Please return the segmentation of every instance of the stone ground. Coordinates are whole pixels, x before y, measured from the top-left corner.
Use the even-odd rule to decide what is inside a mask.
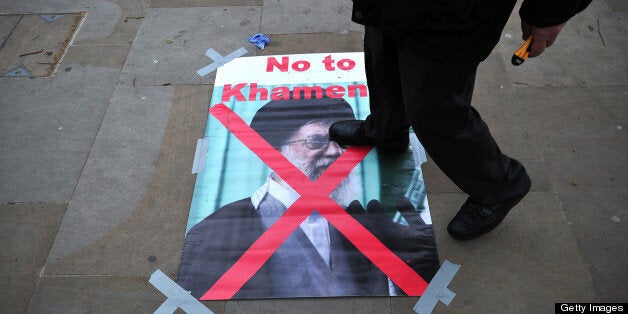
[[[243,46],[253,55],[362,51],[362,28],[350,21],[350,1],[190,0],[0,0],[0,247],[0,313],[43,312],[153,312],[166,298],[147,281],[156,268],[175,278],[195,179],[190,173],[197,140],[203,137],[215,72],[202,78],[195,73],[210,62],[204,52],[211,47],[223,56]],[[514,12],[497,47],[479,69],[474,101],[504,151],[525,163],[534,181],[532,191],[493,233],[469,242],[456,242],[444,230],[466,197],[429,160],[423,167],[441,261],[448,260],[462,267],[449,287],[458,295],[449,306],[439,303],[434,312],[552,313],[555,302],[626,302],[628,293],[628,207],[628,176],[626,163],[628,115],[628,2],[621,0],[598,0],[567,24],[556,44],[542,56],[517,67],[510,66],[510,55],[521,44],[518,16]],[[378,297],[206,302],[215,313],[291,312],[296,313],[411,313],[416,297]],[[245,40],[258,31],[272,36],[272,43],[262,52]]]

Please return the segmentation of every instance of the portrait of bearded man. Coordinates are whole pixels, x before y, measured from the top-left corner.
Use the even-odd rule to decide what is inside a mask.
[[[344,237],[340,232],[315,210],[288,238],[253,277],[234,295],[234,299],[375,295],[392,295],[400,293],[385,275]],[[177,283],[199,299],[299,197],[298,193],[276,174],[271,172],[264,184],[246,198],[225,205],[192,227],[186,234]],[[249,126],[313,181],[319,178],[324,171],[339,158],[346,148],[329,139],[328,129],[333,122],[354,118],[353,108],[343,99],[334,98],[274,100],[260,107]],[[426,225],[416,214],[414,226],[402,226],[393,222],[381,211],[377,215],[371,208],[379,206],[377,202],[369,202],[369,210],[365,211],[357,200],[362,198],[362,186],[355,168],[329,196],[339,204],[379,238],[393,239],[397,242],[406,235],[412,237],[409,251],[406,244],[401,245],[405,254],[410,251],[413,268],[426,280],[431,280],[439,264],[431,225]],[[400,206],[404,207],[414,209],[407,199]],[[389,243],[389,247],[399,247],[399,243]]]

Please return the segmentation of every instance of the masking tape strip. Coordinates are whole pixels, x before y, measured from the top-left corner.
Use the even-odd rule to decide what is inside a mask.
[[[214,62],[201,69],[198,70],[197,73],[199,76],[203,77],[219,68],[221,66],[249,52],[244,48],[242,47],[237,50],[224,57],[211,48],[207,51],[205,55],[214,61]]]
[[[413,308],[415,312],[420,314],[431,313],[439,300],[448,306],[454,298],[456,294],[447,288],[447,287],[461,266],[453,264],[446,260],[435,275],[423,293],[419,300]]]
[[[160,314],[165,313],[171,314],[178,308],[180,308],[187,313],[213,314],[213,312],[206,307],[199,301],[191,295],[189,291],[186,291],[178,285],[160,270],[158,268],[150,277],[149,282],[163,294],[168,298],[154,313]]]
[[[418,167],[423,163],[427,161],[426,153],[424,148],[414,133],[410,133],[410,144],[412,148],[412,152],[415,163],[415,166]]]
[[[24,65],[22,65],[5,73],[1,75],[0,76],[1,77],[30,77],[30,73],[27,70]]]
[[[192,169],[192,174],[202,173],[205,169],[206,159],[209,143],[209,138],[204,138],[202,139],[198,139]]]

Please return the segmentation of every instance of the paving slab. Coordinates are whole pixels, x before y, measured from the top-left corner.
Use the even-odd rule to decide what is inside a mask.
[[[13,31],[22,17],[21,15],[0,15],[0,49],[4,46],[5,42],[9,36]]]
[[[628,10],[625,11],[615,12],[616,16],[617,15],[625,30],[628,32]]]
[[[20,16],[19,21],[10,33],[4,44],[0,49],[0,76],[13,76],[12,70],[22,67],[33,77],[48,77],[52,75],[58,61],[64,53],[81,19],[81,15],[75,14],[56,15],[54,20],[46,20],[39,15],[26,15]],[[25,74],[23,70],[18,74]]]
[[[153,313],[167,299],[164,295],[149,283],[149,277],[117,276],[46,276],[41,279],[27,312],[34,313]],[[201,302],[215,313],[225,313],[225,301]],[[174,313],[185,313],[179,309]],[[168,276],[174,280],[172,275]]]
[[[70,210],[82,211],[77,215],[71,212],[64,221],[57,246],[46,268],[46,274],[65,275],[75,274],[86,275],[149,275],[157,268],[176,277],[190,205],[194,188],[195,178],[191,173],[197,139],[203,137],[211,89],[206,86],[192,86],[176,86],[174,96],[164,95],[166,91],[158,91],[159,87],[141,88],[139,95],[149,93],[149,98],[158,96],[172,99],[172,105],[164,103],[158,104],[148,102],[141,111],[154,109],[159,105],[168,110],[166,129],[144,129],[138,132],[142,138],[137,140],[155,143],[160,140],[160,146],[150,148],[150,153],[131,148],[112,154],[111,150],[121,150],[103,142],[119,137],[114,136],[117,131],[104,129],[121,125],[105,120],[84,175],[81,179],[76,198],[72,200]],[[112,118],[124,120],[120,124],[138,124],[137,119],[144,115],[136,115],[121,108],[108,111]],[[154,169],[137,170],[111,166],[117,159],[109,159],[120,153],[126,154],[121,159],[139,167],[143,164],[151,165]],[[131,102],[133,92],[125,89],[112,99],[112,106]],[[112,199],[133,200],[138,197],[142,198],[135,207]],[[126,146],[134,139],[127,134],[119,145]],[[111,168],[108,175],[89,168]],[[123,179],[122,175],[143,177],[140,179]],[[156,161],[147,158],[153,158],[155,148],[159,149]],[[146,123],[163,123],[158,120],[146,119]],[[132,191],[133,195],[123,194],[120,189]],[[81,238],[87,241],[74,242],[74,237]]]
[[[628,40],[626,40],[626,30],[622,25],[617,15],[613,13],[605,1],[594,1],[587,9],[570,20],[560,34],[556,42],[538,58],[529,59],[521,66],[510,66],[506,68],[514,83],[522,85],[541,86],[585,85],[627,83],[628,61],[624,54],[628,49]],[[520,20],[517,6],[503,32],[504,36],[496,49],[502,56],[504,63],[509,64],[513,53],[523,42],[521,38]]]
[[[608,4],[612,11],[617,12],[628,11],[628,4],[626,1],[618,0],[606,0],[607,4]]]
[[[10,0],[0,0],[0,14],[23,14],[32,13],[35,9],[36,5],[41,1],[39,0],[22,0],[18,1]]]
[[[542,313],[553,312],[554,302],[591,302],[595,300],[595,290],[589,274],[586,268],[567,222],[564,217],[554,192],[531,192],[505,219],[499,227],[492,232],[478,239],[463,242],[454,240],[446,233],[446,226],[465,199],[464,195],[450,193],[446,194],[430,195],[430,203],[440,259],[462,265],[449,287],[457,295],[449,307],[439,304],[436,309],[443,312],[465,312],[476,313],[489,311],[497,313]],[[407,299],[392,299],[393,313],[403,313],[402,309],[409,306],[411,302]]]
[[[269,44],[265,46],[265,50],[257,50],[256,55],[276,55],[291,54],[314,53],[341,52],[359,52],[363,51],[363,31],[352,31],[350,32],[321,33],[309,34],[269,34],[271,40]]]
[[[263,6],[263,0],[150,0],[150,8],[172,8],[195,7],[212,7],[216,6],[220,7],[229,6]]]
[[[152,313],[165,301],[165,297],[155,288],[148,283],[149,277],[121,277],[115,276],[81,277],[45,277],[41,279],[28,308],[28,312],[33,313]]]
[[[42,268],[66,208],[66,204],[14,204],[10,205],[2,204],[0,208],[0,253],[0,282],[2,282],[2,289],[0,289],[0,313],[21,313],[25,312],[35,288],[40,270]]]
[[[615,84],[606,86],[578,86],[568,87],[518,88],[517,92],[523,104],[529,118],[529,122],[535,137],[544,143],[540,147],[545,148],[552,145],[554,141],[561,141],[567,139],[596,138],[611,138],[619,136],[625,136],[626,119],[628,110],[625,105],[628,100],[628,86],[621,84]]]
[[[362,297],[360,298],[320,298],[298,299],[262,300],[247,300],[227,301],[226,308],[226,313],[293,313],[297,314],[316,313],[390,313],[390,297]]]
[[[89,244],[102,236],[128,218],[141,201],[153,175],[163,135],[171,108],[172,95],[174,90],[174,86],[144,87],[136,87],[118,85],[113,94],[79,180],[47,263],[49,265]]]
[[[526,170],[532,181],[531,191],[546,192],[550,192],[554,191],[553,179],[549,172],[546,160],[543,158],[536,159],[522,159],[518,160],[525,166]]]
[[[623,220],[628,213],[624,204],[628,201],[626,159],[628,148],[627,135],[622,125],[628,118],[628,110],[625,105],[628,100],[628,91],[625,85],[598,86],[558,88],[520,88],[518,91],[531,119],[531,123],[542,144],[542,149],[559,198],[564,207],[565,215],[570,224],[597,288],[599,302],[618,302],[625,298],[628,286],[624,279],[628,274],[624,265],[628,264],[628,258],[625,253],[625,241],[628,237],[628,231]],[[546,94],[554,94],[556,98],[546,98]],[[566,101],[554,102],[557,97]]]
[[[37,12],[58,12],[99,11],[99,14],[112,14],[111,17],[115,18],[118,14],[114,11],[118,10],[120,15],[125,16],[142,16],[142,15],[151,0],[57,0],[53,2],[47,1],[41,1],[36,7]],[[117,6],[116,10],[112,9]]]
[[[463,194],[463,192],[441,171],[432,159],[428,156],[427,161],[421,165],[422,169],[422,172],[425,184],[426,190],[428,194],[428,201],[431,194],[435,194],[450,193]]]
[[[119,75],[119,70],[84,66],[78,64],[64,63],[64,68],[52,79],[0,79],[0,130],[0,182],[0,202],[66,202],[70,199],[103,115],[110,96]]]
[[[75,40],[77,45],[92,44],[129,44],[133,42],[147,6],[147,0],[112,0],[104,1],[90,0],[86,1],[82,0],[62,0],[58,1],[41,1],[37,7],[38,12],[70,12],[87,11],[85,19]]]
[[[626,223],[627,211],[621,204],[626,204],[626,194],[618,195],[617,188],[599,188],[592,190],[586,187],[575,189],[567,186],[556,188],[562,201],[569,221],[579,245],[582,249],[585,261],[588,267],[596,287],[597,297],[596,302],[625,302],[628,289],[628,285],[625,280],[628,276],[628,271],[625,266],[628,260],[625,255],[625,241],[628,237]]]
[[[262,33],[277,34],[304,33],[319,33],[326,32],[331,33],[349,31],[361,31],[364,27],[351,21],[351,11],[352,3],[348,1],[335,1],[331,0],[319,1],[295,0],[266,0],[263,7],[262,26]]]
[[[70,47],[63,60],[64,63],[77,63],[83,66],[101,67],[122,70],[130,49],[131,45],[74,45]]]
[[[141,7],[125,7],[113,2],[102,1],[90,9],[82,26],[81,31],[77,36],[76,41],[76,45],[95,44],[131,44],[135,38],[143,17],[145,8]]]
[[[253,54],[255,46],[247,41],[250,36],[259,32],[259,24],[261,11],[259,7],[243,6],[245,7],[221,7],[148,9],[140,28],[138,36],[132,48],[121,78],[122,84],[130,84],[134,79],[138,85],[160,85],[164,83],[179,84],[213,84],[215,76],[215,71],[203,77],[199,76],[196,71],[214,62],[204,54],[211,48],[223,56],[227,55],[243,47],[249,51],[248,56]]]
[[[88,11],[95,6],[99,2],[113,2],[110,0],[57,0],[53,2],[47,1],[39,1],[34,9],[36,12],[43,13],[54,13],[86,11]]]

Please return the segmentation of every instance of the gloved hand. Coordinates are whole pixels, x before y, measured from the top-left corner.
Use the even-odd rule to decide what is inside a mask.
[[[408,223],[408,225],[404,225],[393,221],[385,212],[380,202],[376,200],[371,200],[367,205],[366,212],[358,200],[351,202],[347,208],[347,212],[381,241],[387,247],[395,254],[412,268],[425,280],[429,282],[438,270],[440,264],[438,258],[432,225],[426,225],[407,197],[402,197],[397,200],[396,208]]]

